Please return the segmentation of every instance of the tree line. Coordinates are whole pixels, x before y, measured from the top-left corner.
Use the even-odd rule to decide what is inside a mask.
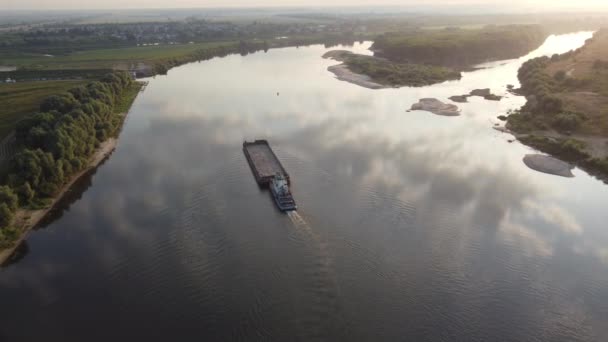
[[[35,206],[45,199],[54,196],[71,176],[85,168],[91,156],[101,143],[116,133],[122,121],[121,116],[115,112],[115,108],[134,82],[127,72],[115,72],[106,75],[99,81],[95,81],[83,86],[72,89],[63,94],[51,96],[43,101],[40,106],[40,112],[19,122],[16,128],[16,138],[19,152],[14,155],[10,163],[6,184],[0,187],[0,244],[5,244],[15,238],[18,233],[11,225],[14,215],[19,206]]]
[[[583,113],[572,112],[566,109],[563,100],[557,94],[569,91],[586,88],[591,83],[589,79],[568,77],[567,73],[563,70],[559,70],[554,75],[549,75],[546,70],[549,65],[558,61],[567,59],[577,55],[582,50],[574,50],[562,55],[554,55],[550,57],[545,56],[533,59],[523,64],[518,73],[518,77],[521,84],[520,92],[526,96],[527,100],[526,105],[522,108],[521,112],[531,117],[541,129],[546,129],[549,125],[561,132],[572,132],[579,128],[583,122],[587,120],[587,116]]]
[[[409,61],[414,63],[429,64],[465,68],[484,62],[505,59],[516,58],[526,54],[541,45],[548,35],[539,25],[508,25],[506,26],[489,26],[479,29],[448,28],[441,30],[421,30],[413,32],[396,32],[383,34],[376,38],[372,49],[381,56],[399,62]]]

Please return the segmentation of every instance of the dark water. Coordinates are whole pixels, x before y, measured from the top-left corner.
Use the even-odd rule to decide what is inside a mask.
[[[0,270],[0,341],[103,341],[116,340],[191,341],[261,340],[284,341],[607,341],[608,332],[608,275],[607,186],[576,169],[574,179],[559,178],[527,170],[521,158],[531,151],[492,129],[497,116],[525,101],[513,95],[499,103],[476,99],[462,106],[463,116],[452,118],[405,110],[422,97],[445,98],[488,86],[502,96],[508,83],[517,84],[516,70],[526,58],[490,64],[487,69],[465,74],[463,80],[425,88],[372,91],[335,80],[325,69],[334,62],[319,58],[327,49],[318,47],[279,49],[244,57],[236,56],[183,66],[151,81],[130,112],[118,149],[99,170],[83,179],[57,211],[22,246],[14,263]],[[277,212],[269,194],[257,187],[240,148],[243,139],[268,138],[292,177],[294,194],[301,210],[290,216]],[[566,51],[581,45],[590,33],[552,37],[541,49],[527,57]]]

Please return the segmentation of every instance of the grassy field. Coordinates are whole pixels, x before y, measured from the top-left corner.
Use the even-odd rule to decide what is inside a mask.
[[[13,130],[16,123],[24,117],[33,113],[37,112],[40,104],[46,97],[63,92],[86,83],[88,81],[47,81],[45,82],[29,82],[9,84],[0,84],[0,103],[3,105],[0,108],[0,140],[6,136]]]
[[[0,65],[5,65],[14,66],[32,69],[89,69],[112,68],[121,68],[128,67],[129,64],[138,62],[147,63],[174,58],[178,58],[201,50],[223,46],[227,46],[234,45],[235,42],[209,42],[206,43],[170,45],[146,46],[123,48],[90,50],[72,53],[71,54],[51,57],[39,55],[25,54],[0,54]]]

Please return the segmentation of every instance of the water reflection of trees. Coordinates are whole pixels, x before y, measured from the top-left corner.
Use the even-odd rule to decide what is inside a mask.
[[[29,246],[27,242],[28,241],[23,241],[16,249],[13,253],[10,258],[5,261],[1,266],[1,268],[5,268],[10,266],[16,264],[25,258],[29,252]]]
[[[48,226],[62,218],[64,214],[68,211],[73,204],[82,198],[84,194],[93,184],[92,179],[97,172],[97,168],[94,168],[83,175],[76,181],[64,195],[48,213],[38,224],[34,229],[35,230],[46,229]],[[108,159],[106,158],[98,167],[102,165]]]
[[[93,178],[97,172],[98,168],[106,162],[110,158],[107,157],[96,167],[87,172],[80,177],[39,223],[35,226],[33,230],[38,230],[45,229],[56,221],[60,220],[73,204],[81,199],[86,191],[93,185]],[[22,260],[29,254],[30,248],[26,240],[24,240],[15,250],[9,259],[1,266],[4,268],[18,263]]]

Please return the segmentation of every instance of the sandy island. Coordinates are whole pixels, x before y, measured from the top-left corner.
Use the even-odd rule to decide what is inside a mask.
[[[469,97],[475,97],[473,96],[482,97],[487,100],[492,101],[499,101],[504,97],[493,94],[489,88],[483,89],[476,89],[465,95],[459,95],[451,96],[449,99],[455,102],[460,103],[467,103]]]
[[[569,178],[573,178],[575,176],[572,172],[573,166],[567,163],[557,159],[550,156],[538,154],[531,154],[525,156],[523,160],[524,162],[529,168],[539,172],[560,176]]]
[[[344,81],[370,89],[380,89],[393,88],[390,86],[383,85],[373,81],[369,76],[361,74],[356,73],[350,70],[346,64],[343,63],[338,65],[330,66],[327,70],[331,72],[335,75],[338,80]],[[344,61],[346,55],[351,54],[351,52],[343,50],[336,50],[334,51],[330,51],[323,55],[323,58],[330,59],[342,62]]]
[[[352,72],[345,64],[338,64],[340,65],[331,66],[327,69],[334,74],[338,80],[345,81],[357,85],[370,89],[381,89],[392,88],[375,82],[368,76]]]
[[[91,158],[86,168],[76,174],[64,185],[53,199],[51,203],[47,208],[36,210],[18,209],[15,214],[14,223],[16,227],[21,227],[20,234],[20,238],[11,247],[0,251],[0,265],[4,264],[13,254],[18,247],[27,237],[29,233],[56,205],[70,189],[73,184],[81,177],[99,165],[104,160],[112,154],[118,144],[118,139],[114,138],[110,138],[101,144]]]
[[[456,105],[443,103],[443,102],[437,99],[433,98],[422,98],[419,102],[412,105],[411,110],[416,110],[427,111],[438,115],[447,116],[460,116],[460,110]]]

